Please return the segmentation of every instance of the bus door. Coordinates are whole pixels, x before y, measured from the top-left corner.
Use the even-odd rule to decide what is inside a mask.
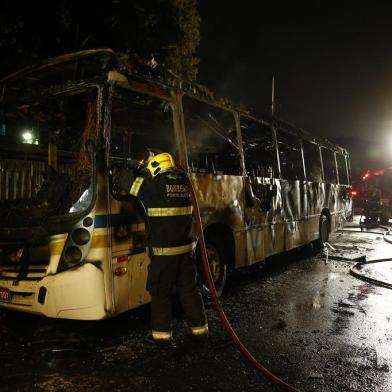
[[[328,209],[330,213],[331,217],[330,228],[333,232],[336,224],[340,226],[340,222],[339,222],[341,214],[339,213],[341,206],[341,201],[340,186],[338,185],[337,172],[336,162],[335,158],[335,154],[332,150],[323,147],[321,150],[322,161],[324,174],[325,194],[324,207]]]
[[[249,263],[260,260],[270,255],[284,250],[284,236],[282,200],[280,182],[278,178],[278,170],[276,150],[271,128],[253,119],[241,115],[240,122],[246,172],[245,185],[245,216],[247,229],[247,239],[248,259]]]
[[[307,191],[307,183],[305,182],[303,162],[300,139],[295,135],[287,132],[281,129],[277,129],[277,135],[282,189],[284,208],[285,230],[286,230],[285,243],[286,250],[308,242],[308,237],[306,219],[308,214]]]
[[[147,150],[168,152],[176,156],[173,122],[173,113],[170,103],[162,99],[137,92],[118,88],[114,92],[111,114],[110,159],[110,217],[111,235],[114,301],[117,313],[140,306],[150,301],[150,296],[146,289],[148,266],[150,261],[146,251],[147,239],[144,208],[138,199],[132,197],[120,187],[120,181],[124,172],[134,169],[138,162],[146,156]]]

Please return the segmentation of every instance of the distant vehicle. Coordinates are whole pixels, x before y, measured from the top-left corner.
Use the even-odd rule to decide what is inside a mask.
[[[369,223],[377,223],[386,224],[392,216],[392,168],[383,168],[385,169],[369,170],[364,173],[361,181],[355,186],[355,195],[356,205],[362,208],[364,217]]]
[[[212,275],[219,291],[223,289],[228,269],[248,266],[275,254],[315,241],[326,242],[330,233],[352,217],[349,156],[346,150],[274,118],[255,114],[215,97],[206,88],[186,83],[143,62],[120,59],[110,49],[79,52],[55,58],[13,74],[0,81],[0,307],[54,317],[76,319],[100,319],[112,316],[149,302],[150,298],[145,286],[149,259],[146,252],[146,234],[141,211],[136,201],[121,193],[118,181],[122,171],[135,165],[148,148],[171,153],[188,171],[200,205]]]

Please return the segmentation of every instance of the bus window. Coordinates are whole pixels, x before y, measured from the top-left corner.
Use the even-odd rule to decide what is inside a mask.
[[[206,104],[189,97],[185,96],[183,102],[188,153],[189,166],[191,171],[201,173],[212,173],[232,175],[241,175],[238,143],[237,142],[235,121],[233,114],[229,111]]]
[[[175,155],[176,149],[172,112],[171,108],[169,103],[161,99],[143,94],[126,90],[117,90],[113,99],[112,107],[111,130],[111,157],[124,158],[135,160],[139,160],[144,157],[148,148],[155,152],[168,152]]]
[[[277,173],[276,151],[275,148],[270,127],[265,126],[254,120],[241,116],[241,129],[245,162],[246,171],[248,176],[253,177],[274,177]]]
[[[336,156],[337,163],[338,169],[339,184],[349,184],[348,177],[347,173],[348,173],[347,169],[345,156],[341,154],[337,153]]]
[[[334,152],[328,149],[324,148],[321,149],[322,155],[322,159],[323,163],[324,173],[325,182],[329,182],[335,184],[337,183],[337,178],[336,165],[335,156]]]
[[[320,155],[320,149],[318,145],[314,143],[310,142],[306,140],[303,140],[303,144],[304,158],[306,171],[307,181],[316,182],[323,182],[322,173],[322,169]]]
[[[278,147],[279,153],[281,173],[282,178],[289,180],[300,180],[304,179],[304,173],[302,161],[302,157],[300,143],[298,137],[287,133],[281,130],[277,130]]]

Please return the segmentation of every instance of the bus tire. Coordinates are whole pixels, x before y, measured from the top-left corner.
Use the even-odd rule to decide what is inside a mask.
[[[319,242],[319,247],[322,248],[323,244],[329,240],[329,221],[328,217],[324,214],[323,213],[320,217],[319,226],[319,237],[318,244]]]
[[[225,251],[223,242],[216,238],[206,238],[206,248],[210,269],[211,275],[215,285],[215,287],[218,297],[222,295],[224,288],[226,284],[227,274],[227,256]],[[203,294],[210,295],[210,291],[205,280],[203,275],[202,280],[202,290]]]

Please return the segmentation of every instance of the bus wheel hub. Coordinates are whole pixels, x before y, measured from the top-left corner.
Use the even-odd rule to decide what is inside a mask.
[[[221,273],[221,263],[219,257],[219,255],[215,249],[208,248],[208,254],[210,269],[212,277],[215,283],[219,278]]]

